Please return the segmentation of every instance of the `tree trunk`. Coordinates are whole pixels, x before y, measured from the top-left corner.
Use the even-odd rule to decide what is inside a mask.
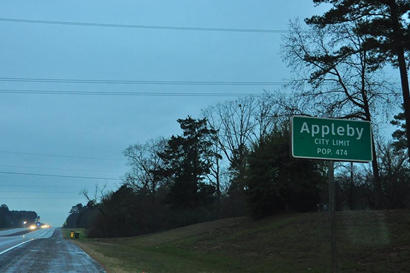
[[[374,179],[376,190],[376,203],[375,205],[376,209],[382,209],[383,207],[383,196],[381,184],[380,180],[378,164],[377,159],[376,149],[375,144],[374,137],[372,134],[372,152],[373,156],[372,165]]]
[[[220,159],[216,158],[216,179],[217,193],[218,201],[220,201],[221,197],[220,180],[220,171],[219,160]]]
[[[380,180],[378,163],[377,158],[376,148],[376,144],[374,140],[374,136],[372,133],[372,157],[373,157],[372,161],[372,165],[374,181],[376,193],[376,197],[375,204],[376,209],[382,209],[383,205],[383,194]],[[362,89],[363,104],[364,104],[363,108],[365,112],[366,118],[369,122],[372,122],[369,104],[368,101],[366,94],[364,93],[364,89]]]
[[[404,51],[402,47],[400,47],[397,51],[399,66],[401,82],[403,96],[404,110],[406,122],[406,132],[407,140],[408,156],[410,159],[410,102],[409,87],[407,71],[405,59],[404,55]]]

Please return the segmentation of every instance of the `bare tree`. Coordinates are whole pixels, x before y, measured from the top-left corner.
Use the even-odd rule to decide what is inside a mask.
[[[218,132],[218,141],[216,145],[219,154],[222,154],[229,164],[231,172],[231,179],[234,175],[240,182],[243,178],[246,165],[246,153],[251,144],[259,142],[264,137],[270,134],[276,126],[283,123],[284,120],[289,118],[290,109],[285,109],[284,105],[289,106],[289,103],[284,103],[284,96],[280,93],[270,93],[265,91],[261,96],[255,96],[243,97],[207,108],[202,112],[203,116],[207,118],[209,125]],[[215,171],[220,172],[220,161],[216,161],[213,167],[213,178],[216,174]]]
[[[220,199],[222,190],[221,189],[221,162],[222,158],[221,153],[221,148],[220,144],[218,140],[215,140],[213,144],[212,151],[213,149],[213,156],[209,158],[211,160],[210,169],[210,173],[206,175],[208,179],[209,183],[210,183],[216,186],[217,196],[218,194],[218,200]]]
[[[333,117],[346,118],[352,118],[372,121],[376,114],[380,113],[398,99],[398,92],[385,80],[379,69],[378,58],[373,53],[361,50],[365,37],[355,34],[352,24],[333,25],[323,28],[312,27],[304,31],[297,22],[291,24],[290,33],[286,38],[283,47],[285,53],[284,59],[291,68],[300,76],[292,82],[292,87],[301,91],[294,93],[301,100],[305,100],[310,104],[310,108],[315,110],[317,114]],[[381,189],[375,145],[373,145],[373,158],[372,165],[376,188],[379,196],[378,206],[381,207]]]
[[[94,188],[94,189],[93,193],[90,193],[87,189],[83,189],[81,192],[82,195],[86,198],[88,202],[92,202],[93,204],[97,204],[107,193],[107,185],[100,185],[96,184]]]
[[[294,93],[300,100],[309,101],[310,105],[304,107],[314,107],[317,113],[330,116],[337,116],[343,118],[353,118],[369,120],[376,114],[381,113],[400,97],[396,86],[384,79],[382,72],[376,70],[378,59],[369,52],[359,50],[364,38],[353,32],[352,27],[347,24],[336,26],[331,26],[321,29],[313,27],[308,30],[303,30],[299,23],[295,22],[290,25],[290,34],[286,37],[283,45],[284,53],[284,59],[298,76],[292,82],[291,87],[299,91]],[[348,49],[346,45],[356,50],[354,53],[344,51]]]
[[[256,124],[255,129],[253,132],[253,139],[260,142],[263,138],[272,133],[273,129],[283,123],[283,121],[289,118],[289,116],[286,112],[284,105],[289,106],[290,103],[282,104],[283,94],[278,92],[274,93],[265,92],[256,98],[254,115],[254,119]]]
[[[251,143],[255,136],[254,131],[257,125],[255,118],[256,104],[256,99],[253,97],[244,97],[233,100],[205,109],[202,114],[207,118],[209,126],[218,132],[218,145],[230,165],[235,167],[239,177],[242,178],[244,174],[244,170],[246,154],[246,148],[250,142]]]
[[[127,173],[124,181],[137,188],[137,189],[141,189],[154,194],[158,188],[160,182],[154,175],[153,171],[159,168],[161,164],[161,159],[158,155],[159,152],[162,152],[166,144],[166,140],[161,138],[156,140],[151,140],[143,144],[137,144],[129,146],[124,152],[124,155],[127,157],[129,166],[131,167],[131,170]]]
[[[108,194],[106,190],[107,186],[106,185],[100,186],[97,184],[96,183],[94,190],[94,192],[90,194],[88,190],[84,189],[82,192],[83,196],[87,199],[87,206],[91,206],[90,205],[93,207],[95,206],[102,215],[105,216],[105,213],[101,206],[100,207],[99,202],[105,198]]]
[[[410,164],[407,155],[404,150],[397,151],[391,143],[387,143],[379,142],[377,146],[380,155],[379,159],[380,163],[379,162],[383,186],[384,195],[386,202],[386,207],[390,209],[410,207]]]

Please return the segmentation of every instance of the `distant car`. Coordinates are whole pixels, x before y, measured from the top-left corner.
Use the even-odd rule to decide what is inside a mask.
[[[37,229],[37,225],[33,224],[32,223],[29,227],[30,230],[36,230]]]

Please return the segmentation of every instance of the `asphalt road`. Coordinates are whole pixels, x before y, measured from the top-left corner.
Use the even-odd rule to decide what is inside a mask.
[[[20,232],[25,231],[28,229],[26,228],[17,228],[15,229],[10,229],[4,230],[0,230],[0,236],[3,236],[12,234]]]
[[[51,229],[42,229],[21,235],[9,236],[24,230],[18,229],[4,231],[0,231],[0,272],[5,273],[15,273],[26,272],[35,273],[39,272],[68,273],[81,272],[88,273],[105,272],[102,267],[77,246],[69,241],[63,239],[60,229],[49,228]]]

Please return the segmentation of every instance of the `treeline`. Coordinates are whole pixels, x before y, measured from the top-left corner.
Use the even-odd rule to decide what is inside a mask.
[[[340,164],[339,174],[336,178],[337,186],[337,206],[338,210],[347,209],[397,209],[410,208],[410,162],[405,148],[398,141],[385,144],[377,143],[378,156],[377,161],[380,168],[379,174],[380,184],[382,192],[381,199],[382,206],[378,205],[377,190],[373,173],[370,169],[360,169],[360,166],[356,166],[349,164]]]
[[[177,120],[182,132],[167,139],[163,138],[129,146],[124,152],[132,169],[126,174],[123,185],[116,191],[102,196],[100,202],[91,201],[85,206],[78,204],[72,208],[65,224],[66,227],[86,227],[90,236],[127,236],[167,229],[184,225],[225,217],[251,215],[256,218],[282,211],[315,211],[320,200],[320,191],[325,188],[325,172],[323,164],[314,161],[292,159],[289,154],[289,133],[287,119],[274,118],[273,111],[277,110],[275,104],[267,102],[273,98],[269,93],[260,98],[252,97],[242,98],[206,109],[202,118],[196,119],[189,117]],[[259,118],[266,114],[264,120]]]
[[[35,222],[38,218],[38,216],[36,212],[32,211],[10,211],[7,205],[3,203],[0,207],[0,228],[16,228],[23,227],[24,223],[22,222],[27,221],[27,223],[35,223]]]
[[[290,156],[289,118],[293,114],[283,105],[284,97],[267,93],[262,96],[241,98],[216,105],[203,111],[203,117],[196,119],[189,117],[177,120],[182,132],[167,139],[163,138],[129,146],[124,152],[131,170],[124,177],[123,185],[116,191],[102,195],[100,200],[91,199],[86,205],[78,204],[72,208],[65,224],[66,227],[82,227],[87,228],[89,235],[98,237],[115,236],[128,236],[152,232],[224,217],[249,215],[255,218],[259,218],[282,212],[301,212],[319,210],[326,210],[328,194],[327,189],[327,165],[322,161],[295,159]],[[383,208],[410,208],[410,167],[401,138],[394,142],[387,144],[381,141],[377,142],[377,159],[383,196]],[[374,182],[373,171],[365,164],[337,163],[336,172],[338,209],[377,209],[377,189]],[[392,124],[402,125],[398,115]]]
[[[98,213],[98,210],[96,205],[94,201],[90,201],[84,206],[80,203],[72,207],[66,220],[64,224],[64,227],[69,228],[87,228],[91,226],[91,225],[94,221]]]

